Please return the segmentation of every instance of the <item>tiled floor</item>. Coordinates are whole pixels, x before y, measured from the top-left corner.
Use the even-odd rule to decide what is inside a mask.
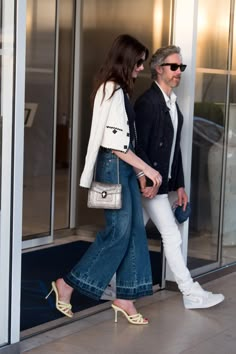
[[[212,291],[224,293],[226,298],[223,303],[210,309],[200,310],[185,310],[182,303],[181,294],[164,290],[157,292],[154,296],[139,300],[135,303],[139,309],[150,321],[149,326],[136,326],[129,324],[124,317],[119,316],[117,325],[115,324],[112,310],[110,309],[59,328],[31,338],[21,342],[21,352],[36,354],[57,354],[62,353],[73,354],[77,353],[82,354],[141,354],[145,353],[152,354],[236,354],[236,274],[233,273],[206,284],[205,288]]]

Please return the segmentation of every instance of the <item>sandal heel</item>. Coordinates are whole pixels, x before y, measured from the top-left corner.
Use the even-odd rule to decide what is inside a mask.
[[[137,313],[133,315],[128,315],[128,313],[126,311],[119,307],[113,304],[111,306],[113,309],[115,313],[115,323],[117,323],[117,318],[118,320],[117,313],[120,312],[125,316],[129,323],[136,325],[147,325],[149,323],[147,319],[143,318],[143,316],[139,313]]]
[[[50,291],[45,297],[45,299],[49,299],[48,298],[51,294],[53,292],[53,288],[52,287]]]
[[[117,314],[118,310],[114,308],[113,307],[115,314],[115,318],[114,322],[117,323],[118,322],[118,318]]]
[[[54,281],[51,283],[52,287],[50,291],[46,296],[45,299],[47,299],[53,291],[54,291],[56,299],[55,302],[56,309],[62,313],[66,316],[70,318],[74,317],[73,316],[73,312],[71,311],[72,307],[71,304],[69,304],[59,300],[59,296],[57,287],[55,282]]]

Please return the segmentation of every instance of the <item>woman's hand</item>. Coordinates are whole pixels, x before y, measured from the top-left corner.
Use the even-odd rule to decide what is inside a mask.
[[[147,164],[143,170],[143,173],[150,179],[151,179],[153,183],[153,187],[154,186],[160,187],[160,186],[162,182],[162,177],[159,172],[154,169],[148,165]]]

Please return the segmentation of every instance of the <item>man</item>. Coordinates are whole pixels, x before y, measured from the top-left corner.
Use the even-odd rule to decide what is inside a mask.
[[[138,176],[141,189],[144,213],[144,221],[146,225],[149,217],[158,229],[161,235],[167,261],[173,273],[179,288],[183,295],[183,300],[185,308],[189,309],[206,308],[216,305],[224,300],[223,294],[213,294],[202,289],[199,283],[193,281],[189,271],[185,264],[181,250],[181,236],[173,214],[170,202],[168,198],[171,191],[177,191],[177,204],[183,206],[184,211],[189,200],[184,188],[184,178],[182,160],[180,145],[181,131],[183,123],[183,117],[176,101],[176,94],[171,90],[179,85],[181,78],[181,74],[185,69],[187,65],[182,64],[182,59],[179,47],[172,45],[157,50],[152,57],[150,62],[150,66],[153,82],[150,88],[139,97],[135,104],[137,137],[138,143],[137,154],[146,162],[159,171],[162,177],[162,183],[160,187],[152,187],[147,181],[145,176]]]

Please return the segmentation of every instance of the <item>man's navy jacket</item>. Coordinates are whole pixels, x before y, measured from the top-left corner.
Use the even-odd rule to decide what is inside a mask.
[[[162,178],[162,183],[157,194],[164,194],[172,190],[176,190],[181,187],[184,187],[184,178],[181,152],[180,145],[181,133],[183,122],[183,116],[177,104],[178,120],[178,124],[174,156],[171,171],[171,179],[168,178],[169,166],[174,130],[170,114],[162,92],[155,82],[153,82],[150,88],[139,97],[135,103],[134,107],[136,115],[137,145],[136,151],[137,155],[161,174]]]

